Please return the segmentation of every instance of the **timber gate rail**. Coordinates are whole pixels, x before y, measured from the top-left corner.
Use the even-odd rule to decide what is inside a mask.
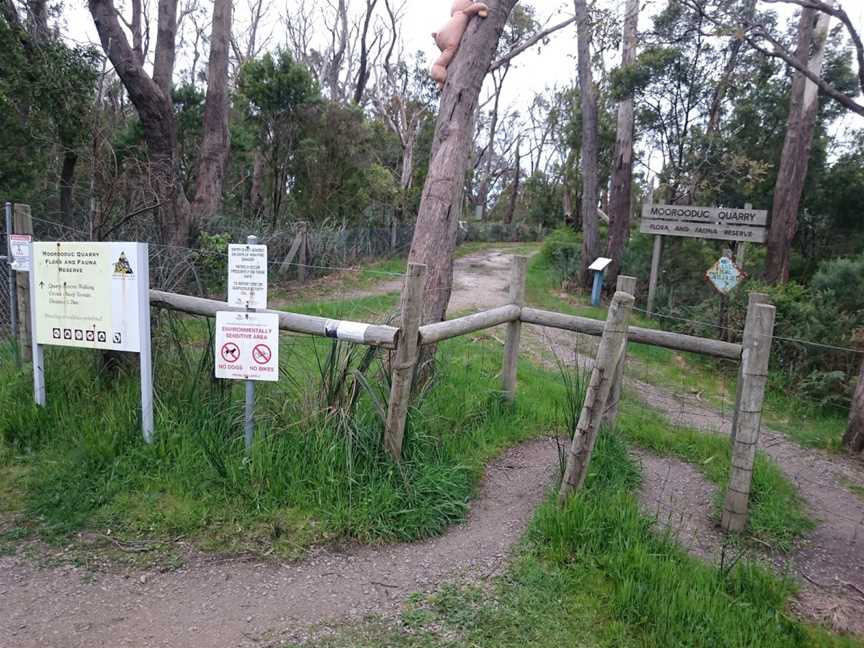
[[[387,349],[393,353],[391,389],[384,435],[385,447],[395,461],[400,461],[414,374],[423,347],[506,324],[507,329],[502,370],[502,391],[506,400],[514,401],[517,390],[517,373],[522,323],[601,337],[583,408],[569,451],[560,497],[563,502],[571,491],[582,487],[601,423],[614,423],[623,382],[625,350],[628,341],[740,362],[732,434],[732,465],[722,516],[722,526],[729,531],[742,531],[746,525],[750,490],[765,391],[776,309],[764,294],[750,293],[743,343],[740,344],[627,325],[633,307],[636,278],[621,275],[605,321],[532,308],[525,305],[526,256],[514,256],[512,262],[509,304],[439,323],[421,325],[426,266],[410,263],[404,279],[401,301],[401,327],[336,320],[275,310],[267,311],[278,315],[280,330]],[[151,306],[193,315],[214,317],[218,311],[239,309],[224,302],[160,291],[150,290]]]

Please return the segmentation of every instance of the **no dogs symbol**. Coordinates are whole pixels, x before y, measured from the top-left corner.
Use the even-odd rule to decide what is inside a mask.
[[[268,364],[272,357],[271,349],[267,345],[261,344],[254,346],[252,354],[253,359],[257,364],[262,365]]]
[[[223,345],[221,350],[221,354],[223,358],[226,362],[232,363],[236,362],[239,358],[240,354],[240,349],[236,344],[232,343],[227,343]]]

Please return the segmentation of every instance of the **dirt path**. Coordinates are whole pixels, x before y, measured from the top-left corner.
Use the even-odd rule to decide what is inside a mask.
[[[499,572],[511,548],[518,541],[546,490],[558,458],[554,440],[536,440],[513,449],[489,466],[482,487],[466,522],[449,530],[445,535],[423,543],[351,548],[341,552],[322,550],[298,563],[282,565],[242,561],[200,561],[186,568],[163,574],[95,574],[73,567],[43,569],[17,558],[0,558],[0,648],[88,648],[98,646],[148,648],[232,648],[267,645],[283,640],[300,640],[320,624],[395,612],[410,593],[428,590],[447,578],[487,578]]]

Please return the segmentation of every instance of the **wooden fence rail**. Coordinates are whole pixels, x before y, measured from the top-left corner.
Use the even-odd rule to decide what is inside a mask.
[[[279,328],[286,331],[344,340],[365,345],[393,349],[397,348],[399,329],[390,326],[369,324],[349,321],[336,320],[275,310],[260,311],[279,315]],[[241,307],[236,307],[220,301],[171,293],[155,290],[150,290],[150,305],[189,314],[214,317],[218,311],[246,311]]]

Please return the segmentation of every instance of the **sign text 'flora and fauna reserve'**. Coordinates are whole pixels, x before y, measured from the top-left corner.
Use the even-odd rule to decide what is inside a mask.
[[[228,303],[234,306],[245,307],[251,309],[267,309],[268,271],[267,245],[231,244],[229,248],[228,269]]]
[[[11,253],[10,265],[11,269],[20,272],[30,272],[32,266],[31,259],[31,250],[30,245],[32,240],[32,236],[24,234],[9,234],[9,249]]]
[[[767,211],[763,210],[684,206],[655,204],[646,204],[643,208],[643,214],[640,229],[642,233],[658,235],[763,243],[767,240]]]
[[[247,380],[276,382],[279,378],[279,316],[273,313],[231,312],[217,311],[215,345],[215,374],[217,378],[237,380]]]
[[[141,352],[140,329],[140,290],[149,291],[149,276],[141,276],[141,256],[146,254],[146,247],[136,243],[52,243],[32,243],[32,269],[35,294],[31,296],[35,311],[35,339],[37,344],[134,352]]]

